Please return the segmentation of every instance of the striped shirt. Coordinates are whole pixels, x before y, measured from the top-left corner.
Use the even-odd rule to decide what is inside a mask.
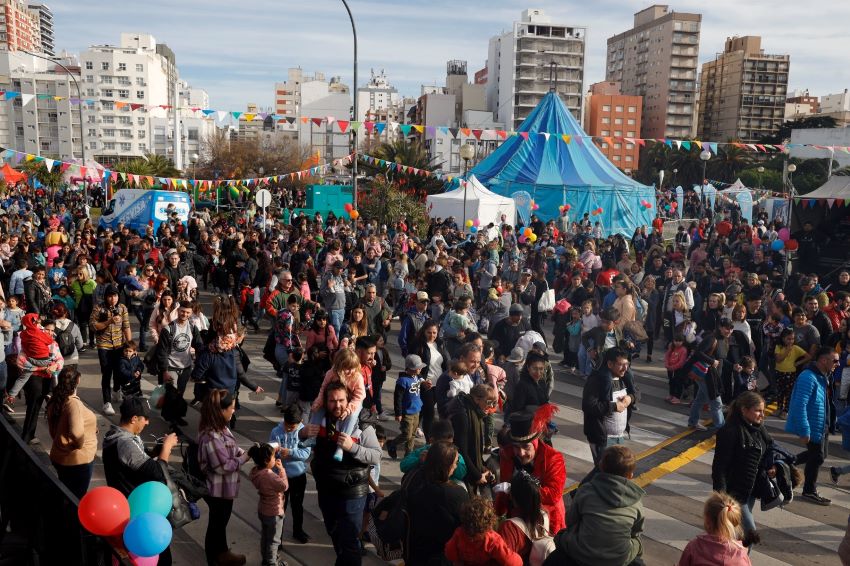
[[[117,324],[111,321],[104,329],[95,331],[96,348],[101,349],[112,350],[121,348],[125,342],[125,331],[130,329],[129,313],[125,305],[119,303],[114,307],[108,307],[101,303],[93,309],[90,319],[90,323],[93,327],[97,323],[102,323],[116,314],[121,316],[121,323]]]

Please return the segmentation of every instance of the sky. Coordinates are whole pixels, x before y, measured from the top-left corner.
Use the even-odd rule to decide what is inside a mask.
[[[306,72],[323,71],[326,77],[340,75],[346,84],[352,85],[352,36],[350,23],[341,0],[255,0],[241,3],[218,0],[124,0],[116,3],[99,0],[45,0],[53,11],[57,51],[81,52],[91,45],[118,44],[121,32],[150,33],[174,50],[181,78],[209,93],[211,109],[243,112],[247,103],[256,103],[265,108],[273,105],[274,83],[285,81],[288,67],[301,67]],[[403,95],[419,97],[421,85],[444,85],[446,62],[453,59],[467,60],[470,77],[485,64],[489,37],[510,29],[525,8],[542,8],[554,23],[587,27],[586,86],[604,79],[606,39],[632,27],[634,13],[652,4],[634,0],[539,0],[529,4],[505,0],[349,0],[358,31],[359,85],[365,85],[372,70],[384,69],[391,84]],[[812,3],[789,0],[678,0],[668,4],[673,11],[703,14],[699,64],[714,58],[727,36],[762,35],[762,48],[768,53],[791,54],[789,90],[805,89],[818,96],[850,89],[849,38],[844,28],[850,19],[850,0],[822,0]]]

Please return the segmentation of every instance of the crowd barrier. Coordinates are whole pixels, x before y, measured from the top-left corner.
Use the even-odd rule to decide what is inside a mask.
[[[78,499],[57,479],[50,469],[46,458],[35,453],[21,439],[18,432],[6,418],[0,416],[0,566],[45,566],[49,565],[88,566],[131,566],[131,563],[117,555],[105,539],[90,534],[81,527],[77,514]]]
[[[664,222],[662,232],[663,240],[667,241],[675,238],[679,226],[683,226],[687,229],[693,223],[698,222],[698,219],[676,219],[674,220],[668,220]]]

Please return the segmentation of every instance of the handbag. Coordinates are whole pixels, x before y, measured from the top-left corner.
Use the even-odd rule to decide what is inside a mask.
[[[708,365],[701,361],[696,361],[692,364],[687,376],[692,380],[696,382],[705,380],[705,378],[709,370]]]
[[[172,495],[172,508],[167,518],[173,529],[177,529],[191,522],[199,517],[199,513],[196,508],[194,514],[190,504],[183,493],[177,486],[172,479],[166,462],[158,459],[158,463],[164,475],[165,483]]]
[[[538,302],[538,312],[549,312],[553,310],[556,304],[555,299],[555,293],[554,289],[547,289],[541,296]]]

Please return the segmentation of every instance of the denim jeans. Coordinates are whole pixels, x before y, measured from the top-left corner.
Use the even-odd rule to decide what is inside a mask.
[[[340,336],[340,331],[344,320],[345,314],[345,309],[340,309],[336,310],[329,310],[329,323],[333,326],[337,336]]]
[[[362,562],[359,538],[366,501],[366,495],[353,499],[342,499],[335,493],[324,493],[319,490],[318,501],[327,532],[330,536],[337,556],[334,566],[360,566]]]
[[[277,566],[277,548],[281,540],[280,536],[284,517],[283,515],[275,516],[269,516],[258,513],[261,529],[261,537],[260,541],[262,566]]]
[[[709,398],[705,382],[701,380],[698,383],[698,389],[692,404],[688,420],[688,426],[695,426],[699,421],[700,416],[703,404],[708,403],[709,407],[709,412],[713,420],[713,428],[718,429],[724,424],[724,418],[722,412],[722,403],[719,396],[709,400]]]
[[[756,526],[753,514],[753,510],[755,503],[755,496],[750,496],[745,504],[740,505],[742,517],[742,527],[745,535],[756,530]]]
[[[5,392],[8,380],[8,370],[7,363],[4,359],[4,361],[0,362],[0,393]]]

